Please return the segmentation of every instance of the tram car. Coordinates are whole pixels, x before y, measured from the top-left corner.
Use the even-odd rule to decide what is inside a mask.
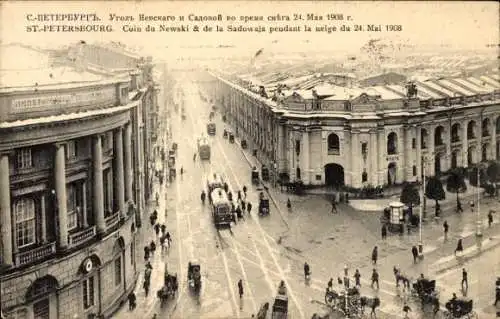
[[[251,172],[251,180],[253,184],[257,184],[258,186],[259,182],[259,173],[256,167],[253,167],[252,171]]]
[[[235,218],[231,208],[232,208],[231,203],[226,193],[223,188],[214,188],[210,195],[211,198],[212,214],[213,221],[216,227],[230,226],[231,222],[235,222]]]
[[[205,137],[200,137],[197,142],[197,144],[199,156],[201,160],[210,160],[211,154],[211,150],[209,142],[207,138]]]

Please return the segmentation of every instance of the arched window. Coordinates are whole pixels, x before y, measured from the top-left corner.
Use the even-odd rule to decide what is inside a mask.
[[[452,127],[452,143],[459,142],[460,140],[460,133],[459,135],[460,129],[460,124],[458,123],[454,123]]]
[[[475,137],[475,121],[470,121],[467,126],[467,138],[470,139],[474,139]]]
[[[489,136],[489,130],[490,122],[488,118],[487,118],[482,121],[482,136],[485,137]]]
[[[17,247],[19,248],[30,245],[35,243],[36,239],[36,232],[35,209],[35,203],[33,199],[29,198],[20,198],[16,203],[14,208],[14,212],[16,229],[16,239]]]
[[[428,134],[426,129],[421,129],[421,149],[426,149],[427,147],[427,140]]]
[[[387,151],[388,155],[392,155],[397,154],[397,134],[393,132],[392,132],[388,135],[387,142]]]
[[[329,134],[328,137],[327,141],[328,147],[328,153],[330,154],[339,155],[340,151],[340,140],[337,134],[333,133]]]
[[[443,133],[444,129],[442,126],[438,126],[435,130],[434,139],[435,146],[443,145]]]
[[[487,161],[488,159],[488,144],[483,144],[482,148],[481,161]]]

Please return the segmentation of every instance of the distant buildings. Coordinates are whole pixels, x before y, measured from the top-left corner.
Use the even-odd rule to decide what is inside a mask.
[[[136,264],[136,243],[148,193],[149,175],[148,155],[156,137],[157,91],[153,81],[153,68],[151,60],[135,57],[121,49],[81,43],[67,50],[52,52],[44,52],[21,46],[7,46],[2,48],[3,55],[18,61],[6,65],[12,68],[0,70],[0,161],[1,273],[2,312],[8,318],[88,318],[111,314],[134,287],[139,269]]]
[[[260,81],[258,90],[241,80],[235,83],[212,73],[213,82],[207,92],[213,92],[214,98],[226,113],[229,123],[235,126],[238,134],[257,150],[261,160],[276,170],[282,180],[296,181],[300,180],[309,185],[347,185],[358,188],[368,185],[377,186],[420,180],[423,168],[428,176],[459,166],[467,167],[483,160],[500,159],[500,80],[498,75],[433,80],[414,82],[414,86],[392,85],[383,84],[361,88],[336,86],[328,83],[315,83],[314,87],[303,86],[312,79],[303,76],[295,82],[290,77],[270,83]],[[290,88],[284,81],[292,82],[295,88]]]

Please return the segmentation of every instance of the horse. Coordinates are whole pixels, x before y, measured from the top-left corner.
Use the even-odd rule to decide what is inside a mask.
[[[402,280],[403,284],[403,289],[407,288],[410,289],[410,279],[405,275],[401,273],[400,269],[397,269],[394,265],[393,270],[396,280],[396,287],[399,287],[399,284]]]
[[[371,308],[370,317],[374,316],[376,319],[376,308],[380,306],[381,303],[379,298],[377,297],[371,298],[364,296],[360,298],[361,313],[364,314],[364,310],[365,306],[367,306]]]
[[[266,302],[266,303],[262,305],[257,314],[257,319],[266,319],[268,308],[269,310],[269,302]]]

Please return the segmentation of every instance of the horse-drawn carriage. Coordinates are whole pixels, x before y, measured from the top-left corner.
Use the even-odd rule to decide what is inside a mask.
[[[192,262],[188,262],[188,286],[196,292],[200,292],[199,291],[201,287],[201,268],[200,264]]]
[[[161,300],[161,307],[163,307],[165,303],[168,299],[170,297],[174,297],[178,289],[178,286],[177,275],[173,275],[169,274],[167,270],[165,270],[164,280],[164,284],[163,286],[157,293],[158,298]]]
[[[447,318],[459,319],[463,319],[468,318],[466,319],[478,318],[477,313],[473,309],[473,300],[464,298],[462,299],[452,299],[448,301],[445,305],[447,311],[444,312],[444,317]]]
[[[251,174],[251,180],[253,184],[259,184],[259,173],[256,167],[253,167]]]
[[[265,197],[263,192],[260,192],[259,196],[259,200],[258,213],[260,216],[269,215],[270,211],[270,208],[269,199]]]
[[[342,312],[351,314],[356,313],[359,306],[360,295],[359,291],[356,287],[352,287],[343,292],[339,293],[332,289],[327,289],[325,295],[325,301],[326,305],[334,309],[338,310]],[[347,295],[347,301],[346,298],[346,293]]]
[[[439,299],[439,294],[436,288],[436,280],[431,280],[424,278],[420,278],[412,284],[411,292],[413,296],[417,297],[421,300],[422,306],[426,304],[431,304],[435,302]]]
[[[241,145],[242,149],[247,149],[248,147],[247,141],[243,139],[242,141],[241,139]]]

